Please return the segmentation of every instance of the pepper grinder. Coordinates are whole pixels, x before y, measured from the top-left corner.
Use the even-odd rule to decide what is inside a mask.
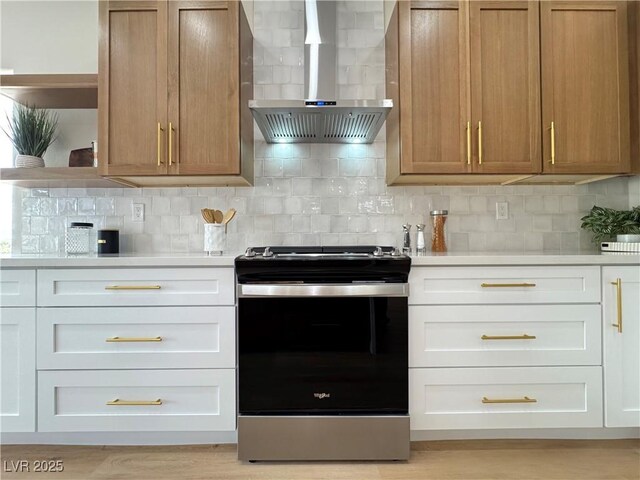
[[[426,253],[425,240],[424,231],[425,225],[423,224],[416,225],[417,230],[416,235],[416,255],[423,255]]]
[[[409,224],[405,224],[401,227],[403,227],[403,243],[402,252],[407,255],[411,253],[411,244],[410,233],[411,225]]]

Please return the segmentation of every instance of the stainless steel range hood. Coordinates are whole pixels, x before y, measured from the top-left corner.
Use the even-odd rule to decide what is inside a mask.
[[[391,99],[375,100],[337,100],[336,10],[337,2],[330,0],[305,0],[305,100],[249,100],[249,107],[267,143],[369,143],[373,142],[393,105]]]

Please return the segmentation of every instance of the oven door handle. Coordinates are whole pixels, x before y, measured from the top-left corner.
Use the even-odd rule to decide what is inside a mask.
[[[409,293],[409,283],[401,283],[379,284],[373,283],[371,284],[242,284],[238,285],[238,296],[242,298],[251,297],[408,297]]]

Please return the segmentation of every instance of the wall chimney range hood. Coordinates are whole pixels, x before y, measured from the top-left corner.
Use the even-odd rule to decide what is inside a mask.
[[[249,100],[249,107],[267,143],[372,143],[377,135],[393,105],[391,99],[375,100],[337,100],[336,8],[338,2],[331,0],[305,0],[305,100]]]

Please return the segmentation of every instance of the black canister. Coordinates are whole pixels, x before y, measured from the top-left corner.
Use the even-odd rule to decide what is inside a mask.
[[[97,249],[98,255],[114,255],[119,254],[119,230],[109,230],[105,229],[103,230],[98,230],[97,243]]]

